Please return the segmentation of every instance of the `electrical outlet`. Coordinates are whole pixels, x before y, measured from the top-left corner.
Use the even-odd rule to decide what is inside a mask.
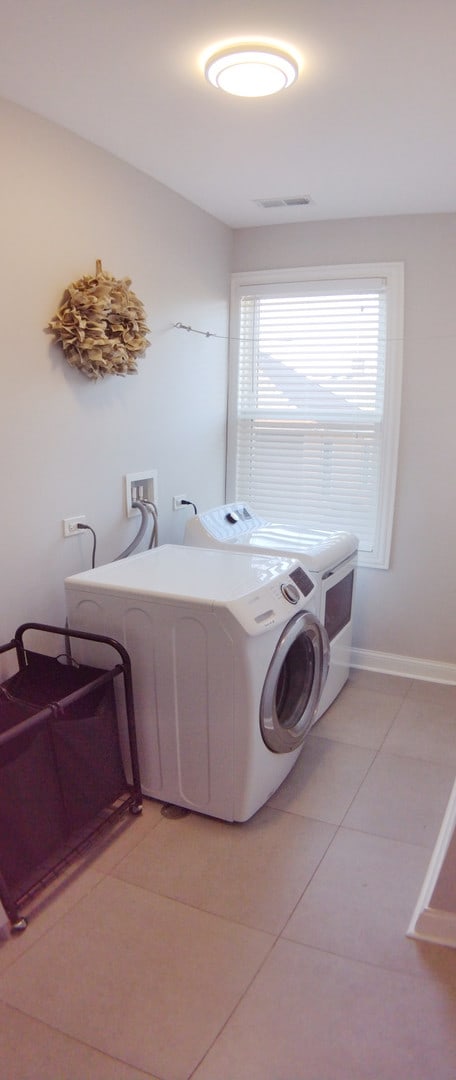
[[[125,494],[126,512],[128,517],[132,517],[138,515],[138,509],[132,506],[132,503],[141,499],[157,504],[158,475],[157,470],[150,469],[132,474],[125,475]]]
[[[187,505],[188,501],[185,495],[178,496],[173,496],[173,510],[178,510],[183,508]]]
[[[86,515],[79,515],[70,518],[64,519],[62,523],[63,527],[63,536],[66,537],[73,536],[79,533],[78,524],[81,523],[85,523],[86,519]]]

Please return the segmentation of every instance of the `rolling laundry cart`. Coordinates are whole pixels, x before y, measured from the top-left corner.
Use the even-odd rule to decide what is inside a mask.
[[[0,899],[13,929],[19,931],[27,927],[27,918],[19,912],[22,906],[88,848],[109,826],[113,826],[126,812],[141,814],[142,802],[137,750],[130,659],[124,647],[113,638],[37,623],[25,623],[20,626],[10,642],[0,647],[0,654],[15,651],[18,671],[0,685]],[[74,663],[71,658],[72,638],[97,642],[116,651],[118,662],[109,670]],[[121,752],[116,710],[114,683],[116,677],[120,679],[124,697],[127,723],[126,746],[132,781],[127,783]],[[30,631],[48,637],[56,634],[63,651],[54,657],[24,648],[24,635]]]

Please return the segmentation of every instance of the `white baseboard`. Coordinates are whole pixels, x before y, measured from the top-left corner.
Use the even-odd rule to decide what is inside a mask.
[[[416,679],[448,684],[456,684],[456,664],[423,659],[353,648],[351,652],[351,666],[386,674],[391,674]]]
[[[414,926],[409,929],[407,936],[413,939],[430,942],[431,943],[456,948],[456,912],[448,912],[436,909],[427,908],[422,911]]]
[[[438,944],[451,946],[456,948],[456,910],[451,911],[429,907],[435,889],[444,860],[456,826],[456,782],[454,783],[436,843],[419,897],[413,913],[407,936],[421,940],[426,940]]]
[[[7,915],[0,900],[0,930],[9,925],[9,920]]]

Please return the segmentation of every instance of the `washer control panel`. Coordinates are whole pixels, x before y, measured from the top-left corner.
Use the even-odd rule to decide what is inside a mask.
[[[316,583],[304,570],[297,560],[290,560],[289,567],[285,573],[281,573],[275,581],[271,581],[259,590],[235,600],[230,609],[247,632],[251,634],[258,634],[286,621],[298,611],[305,610],[318,615],[315,603],[319,596]]]
[[[302,594],[307,598],[313,590],[316,585],[301,566],[294,570],[290,574],[290,576],[297,586]]]
[[[282,594],[287,601],[291,604],[296,605],[299,601],[301,595],[297,587],[292,583],[285,583],[281,585],[281,590]]]

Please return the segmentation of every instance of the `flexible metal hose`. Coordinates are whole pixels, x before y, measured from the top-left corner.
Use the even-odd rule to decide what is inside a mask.
[[[144,536],[148,525],[149,515],[148,509],[143,501],[136,500],[131,502],[132,508],[136,508],[140,511],[141,517],[141,523],[137,534],[130,544],[122,553],[118,555],[114,561],[118,561],[127,557],[135,551]]]

